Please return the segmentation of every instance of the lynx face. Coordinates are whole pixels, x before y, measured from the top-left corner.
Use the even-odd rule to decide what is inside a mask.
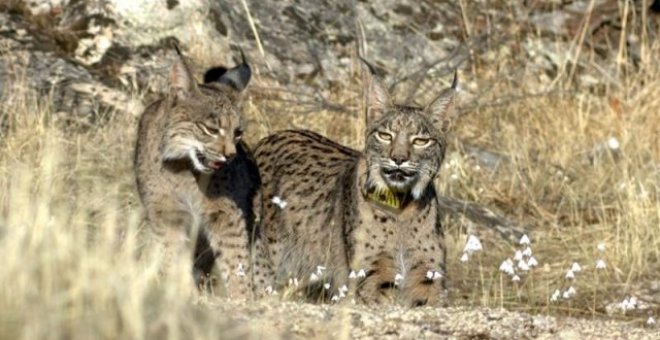
[[[243,129],[243,121],[240,114],[241,109],[238,105],[238,97],[241,90],[246,86],[250,76],[250,70],[248,65],[244,63],[232,69],[228,70],[217,79],[205,84],[198,86],[185,68],[185,64],[173,68],[171,77],[173,81],[167,105],[170,105],[169,116],[162,139],[163,160],[170,160],[188,158],[199,172],[209,173],[219,169],[236,155],[236,145],[242,137]]]
[[[369,128],[367,132],[365,155],[367,160],[369,189],[381,190],[385,188],[398,193],[410,193],[414,199],[419,199],[437,174],[444,157],[446,145],[445,136],[453,117],[452,111],[456,85],[456,80],[451,88],[445,90],[429,105],[424,109],[392,104],[389,93],[378,77],[373,76],[365,80],[368,84],[366,95]],[[373,69],[365,62],[369,74],[373,75]]]
[[[373,126],[368,135],[367,146],[365,154],[369,170],[369,177],[374,186],[385,186],[396,192],[411,192],[414,198],[420,197],[438,171],[443,159],[445,150],[444,136],[436,130],[420,110],[412,108],[395,108]]]

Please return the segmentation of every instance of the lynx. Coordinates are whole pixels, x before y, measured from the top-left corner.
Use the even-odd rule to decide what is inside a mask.
[[[168,95],[147,107],[140,120],[134,163],[139,194],[145,208],[146,220],[156,239],[164,245],[164,270],[190,250],[188,239],[195,236],[193,265],[196,284],[213,272],[224,280],[227,296],[234,298],[250,298],[253,294],[252,274],[259,285],[267,284],[268,277],[268,265],[259,254],[261,245],[254,221],[252,202],[259,185],[258,171],[250,151],[242,140],[244,127],[241,115],[241,93],[248,84],[251,76],[250,68],[243,58],[242,64],[230,69],[214,69],[207,83],[197,84],[187,64],[179,52],[179,59],[171,66]],[[257,262],[252,264],[252,254]]]
[[[366,147],[362,153],[340,145],[313,132],[300,130],[279,132],[260,141],[254,151],[262,180],[262,222],[264,235],[278,283],[294,279],[309,297],[336,300],[349,294],[367,304],[395,301],[409,306],[430,305],[443,305],[446,301],[445,245],[433,180],[437,175],[445,154],[447,132],[452,124],[456,80],[425,108],[393,104],[387,89],[368,62],[361,60],[365,77],[363,86],[367,111]]]

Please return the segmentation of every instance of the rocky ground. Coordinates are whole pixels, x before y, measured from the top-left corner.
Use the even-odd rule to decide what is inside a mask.
[[[247,336],[255,338],[312,339],[445,339],[449,338],[472,339],[525,339],[529,338],[550,339],[660,339],[660,330],[654,327],[643,327],[618,321],[606,320],[590,320],[566,317],[562,318],[540,315],[533,315],[496,309],[457,307],[453,308],[425,308],[407,309],[391,306],[372,308],[361,306],[322,306],[289,302],[272,302],[265,301],[254,303],[223,302],[210,303],[210,308],[231,319],[234,326],[226,335]]]

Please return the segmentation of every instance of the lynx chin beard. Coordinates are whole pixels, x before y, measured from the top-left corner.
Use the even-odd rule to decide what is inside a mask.
[[[431,179],[425,174],[419,171],[407,172],[397,169],[381,168],[380,170],[369,173],[366,190],[379,192],[384,190],[402,194],[410,194],[414,200],[420,199],[424,194],[431,183]]]

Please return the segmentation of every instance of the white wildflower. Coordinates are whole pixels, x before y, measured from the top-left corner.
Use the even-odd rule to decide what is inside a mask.
[[[329,290],[331,286],[330,283],[325,283],[323,286],[325,290]]]
[[[564,291],[562,295],[562,298],[565,299],[570,299],[571,296],[568,291]]]
[[[617,138],[615,137],[610,137],[607,141],[607,146],[612,150],[616,150],[620,148],[620,144]]]
[[[271,200],[272,203],[276,205],[281,209],[284,209],[287,205],[288,203],[284,200],[278,196],[273,196]]]
[[[572,286],[570,286],[567,291],[568,293],[571,297],[575,295],[576,293],[576,289]]]
[[[620,310],[621,308],[624,312],[626,311],[635,309],[637,306],[637,299],[633,296],[629,297],[631,298],[626,298],[619,304]]]
[[[535,258],[535,257],[532,256],[528,259],[527,264],[530,268],[538,266],[538,262]]]
[[[360,269],[358,273],[357,272],[357,277],[360,278],[364,278],[366,277],[366,273],[364,269]]]
[[[601,242],[597,246],[597,250],[601,252],[604,252],[606,248],[605,244]]]
[[[530,247],[526,247],[524,251],[523,249],[522,255],[529,257],[532,256],[532,249]]]
[[[530,240],[526,234],[520,238],[519,243],[521,245],[528,245],[530,244]]]
[[[240,262],[236,270],[236,275],[240,277],[245,277],[246,275],[242,262],[241,264]]]
[[[319,276],[314,273],[313,272],[310,276],[309,281],[313,283],[314,282],[316,282],[320,280]]]
[[[482,245],[480,241],[477,237],[473,235],[469,235],[465,246],[463,251],[469,253],[482,251],[483,249]]]
[[[512,277],[512,281],[514,282],[518,282],[522,279],[517,275],[515,275]]]
[[[508,258],[504,261],[503,261],[499,268],[499,270],[505,273],[510,275],[514,275],[516,273],[515,272],[512,260],[509,258]]]
[[[395,286],[397,286],[402,282],[404,278],[401,274],[397,273],[395,276],[394,281]]]
[[[356,275],[355,271],[351,271],[349,274],[348,278],[351,279],[355,279],[357,277],[357,273]]]
[[[551,296],[550,299],[551,302],[556,302],[561,297],[561,293],[559,289],[556,289]]]
[[[435,271],[433,274],[433,280],[437,280],[441,278],[442,278],[442,274],[439,272]]]
[[[569,269],[566,273],[565,278],[567,279],[571,279],[571,280],[575,278],[575,275],[573,271]]]
[[[523,255],[521,251],[520,250],[516,250],[516,251],[514,255],[514,261],[519,261],[523,259]]]
[[[343,285],[339,288],[339,292],[342,293],[342,292],[344,293],[348,292],[348,287],[345,285]]]
[[[469,261],[469,256],[467,252],[463,252],[462,256],[460,257],[460,261],[464,263]]]
[[[319,266],[321,265],[317,266],[317,275],[322,276],[324,271],[326,270],[326,267],[324,266]]]
[[[601,270],[599,269],[604,269],[606,268],[606,264],[604,260],[602,259],[598,259],[596,263],[595,268]]]
[[[652,326],[656,324],[656,320],[651,316],[650,315],[646,322],[647,325]]]
[[[530,269],[530,268],[526,261],[522,260],[520,260],[517,265],[517,267],[523,271],[529,271]]]
[[[433,271],[427,271],[426,276],[427,279],[432,280],[433,278]]]
[[[331,301],[336,302],[338,302],[340,300],[339,296],[335,295],[333,295],[331,299]]]
[[[582,267],[577,262],[573,262],[573,263],[570,270],[574,272],[575,273],[582,271]]]
[[[277,296],[278,294],[277,290],[273,289],[271,286],[267,286],[269,287],[266,287],[266,293],[269,295],[273,296]]]
[[[289,284],[289,286],[293,286],[297,288],[299,285],[299,280],[296,278],[290,278],[288,282]]]

